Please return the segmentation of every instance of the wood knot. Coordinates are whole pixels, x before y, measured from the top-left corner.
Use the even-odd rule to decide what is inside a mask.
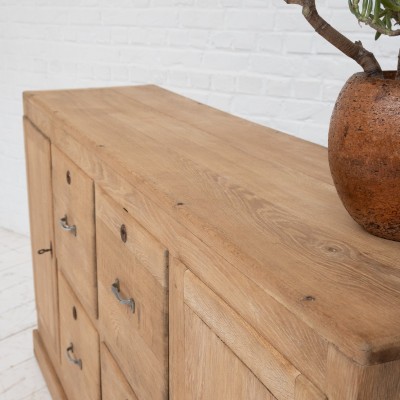
[[[334,253],[338,251],[338,249],[334,247],[329,247],[326,249],[330,252]]]
[[[302,300],[303,301],[308,301],[306,302],[315,301],[316,299],[315,297],[310,295],[307,295],[303,297]]]

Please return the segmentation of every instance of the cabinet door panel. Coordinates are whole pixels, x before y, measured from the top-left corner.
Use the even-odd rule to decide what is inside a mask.
[[[53,362],[59,359],[58,342],[59,342],[58,333],[57,282],[57,275],[55,259],[51,251],[45,251],[38,254],[39,250],[48,250],[53,248],[53,218],[51,168],[51,148],[50,141],[35,128],[26,118],[24,122],[25,134],[26,162],[29,198],[31,240],[35,287],[35,294],[39,331],[48,352]]]
[[[185,305],[185,398],[193,400],[225,399],[236,400],[274,400],[274,397],[246,366],[242,362],[189,307]]]

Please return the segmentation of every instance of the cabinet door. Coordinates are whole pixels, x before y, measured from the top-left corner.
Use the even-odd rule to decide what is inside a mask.
[[[55,259],[52,249],[53,245],[53,218],[51,172],[51,150],[50,141],[37,130],[29,121],[24,120],[25,136],[26,160],[29,197],[31,239],[35,287],[35,293],[39,332],[53,362],[58,359],[58,330],[57,287],[57,275]]]
[[[203,318],[190,304],[187,297],[192,297],[184,283],[188,275],[193,275],[185,266],[173,257],[170,264],[170,302],[169,306],[170,314],[170,400],[201,400],[218,399],[241,400],[272,400],[276,399],[262,382],[232,349],[229,345],[225,343]],[[217,323],[219,318],[211,308],[206,310]],[[229,318],[229,315],[224,314],[223,318]],[[242,343],[243,348],[248,344]]]
[[[189,307],[185,305],[185,398],[193,400],[223,399],[238,400],[274,400],[273,396],[245,365]]]

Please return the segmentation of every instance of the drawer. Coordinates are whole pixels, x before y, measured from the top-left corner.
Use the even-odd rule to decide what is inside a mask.
[[[138,399],[133,391],[107,347],[103,342],[101,345],[101,374],[102,396],[102,400],[138,400]]]
[[[56,255],[59,268],[63,271],[65,277],[73,288],[80,301],[91,317],[97,318],[97,286],[95,259],[95,234],[94,201],[94,186],[93,181],[57,148],[53,146],[52,151],[53,186]]]
[[[59,273],[59,298],[60,320],[61,368],[60,378],[69,400],[79,399],[96,400],[100,399],[100,371],[99,348],[99,340],[98,335],[89,318],[68,284],[62,273]]]
[[[167,399],[168,393],[168,251],[130,215],[99,188],[96,188],[96,221],[99,309],[99,325],[106,343],[138,397],[142,400],[150,400]]]

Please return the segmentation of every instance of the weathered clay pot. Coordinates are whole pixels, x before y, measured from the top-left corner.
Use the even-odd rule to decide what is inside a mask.
[[[388,239],[400,241],[400,80],[394,80],[396,72],[384,72],[385,79],[369,78],[363,73],[355,74],[347,81],[340,94],[335,106],[330,125],[328,150],[331,173],[339,196],[347,210],[354,220],[374,235]]]

